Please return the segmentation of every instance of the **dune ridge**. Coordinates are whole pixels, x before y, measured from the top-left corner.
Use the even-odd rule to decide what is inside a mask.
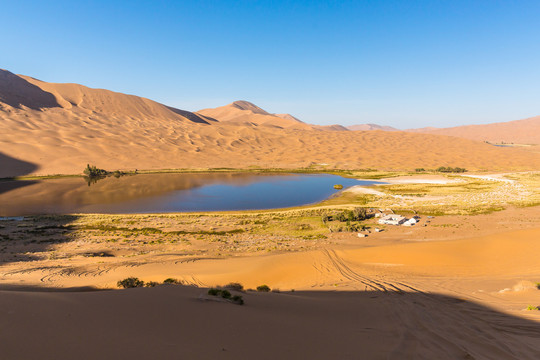
[[[525,119],[480,125],[468,125],[446,128],[437,128],[431,127],[416,129],[410,129],[405,131],[460,137],[461,138],[498,143],[534,144],[540,144],[540,116]]]
[[[110,170],[201,168],[225,167],[246,168],[251,166],[269,168],[296,168],[322,164],[330,168],[370,168],[400,170],[411,170],[418,167],[458,166],[473,170],[527,170],[540,168],[540,154],[514,149],[500,148],[476,141],[443,136],[405,132],[369,131],[328,131],[313,129],[311,125],[294,121],[297,125],[286,127],[264,122],[268,117],[291,124],[291,120],[272,115],[257,107],[242,103],[217,109],[195,113],[169,107],[145,98],[77,85],[48,83],[25,76],[18,76],[3,70],[0,84],[0,148],[3,155],[33,164],[36,168],[29,174],[79,174],[88,163]],[[0,177],[18,176],[17,172],[8,165],[0,167]],[[244,113],[245,122],[223,120],[239,112]]]

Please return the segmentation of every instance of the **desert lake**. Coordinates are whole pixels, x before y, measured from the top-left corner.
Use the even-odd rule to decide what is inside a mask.
[[[345,188],[356,185],[373,185],[377,181],[364,181],[327,174],[284,174],[228,173],[180,173],[144,174],[105,178],[90,184],[84,179],[79,177],[20,181],[0,181],[0,216],[15,216],[39,214],[90,213],[157,213],[170,212],[247,210],[285,208],[319,202],[338,192],[333,186],[340,183]]]

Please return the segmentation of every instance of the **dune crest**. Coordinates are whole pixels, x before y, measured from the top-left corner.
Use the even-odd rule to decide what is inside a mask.
[[[251,166],[270,168],[296,168],[322,164],[330,168],[372,168],[384,170],[412,170],[419,167],[459,166],[472,170],[532,170],[540,168],[540,154],[518,149],[502,148],[476,141],[444,136],[396,131],[327,131],[342,130],[339,126],[315,126],[271,114],[248,102],[236,102],[220,108],[202,110],[196,113],[170,107],[145,98],[74,84],[49,83],[3,71],[0,77],[0,145],[4,155],[37,165],[31,174],[79,174],[88,163],[110,170],[201,168],[223,167],[244,168]],[[8,165],[0,167],[0,177],[17,176],[17,170]]]
[[[525,119],[481,125],[469,125],[446,128],[435,128],[431,127],[416,129],[410,129],[405,131],[460,137],[461,138],[499,143],[534,144],[540,144],[540,116]]]

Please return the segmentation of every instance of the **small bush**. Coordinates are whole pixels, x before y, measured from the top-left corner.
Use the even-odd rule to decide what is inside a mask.
[[[437,172],[450,173],[462,173],[467,172],[467,170],[463,168],[457,167],[451,168],[453,167],[444,167],[442,166],[436,169]]]
[[[84,170],[83,172],[86,176],[91,178],[96,177],[100,177],[107,176],[108,172],[106,170],[97,168],[96,166],[87,164],[87,166]]]
[[[164,284],[174,284],[172,285],[182,284],[182,282],[177,279],[172,278],[168,278],[163,281]]]
[[[269,292],[271,290],[269,286],[265,285],[261,285],[256,288],[256,290],[259,292]]]
[[[536,282],[535,285],[535,286],[539,291],[540,289],[540,282]]]
[[[418,172],[424,172],[427,171],[423,168],[416,168],[415,171]]]
[[[159,282],[152,281],[148,281],[150,282],[147,282],[143,285],[146,287],[155,287],[161,284],[157,283]]]
[[[243,300],[242,296],[236,295],[231,298],[231,300],[232,302],[239,305],[243,305],[244,304],[244,300]]]
[[[526,310],[535,311],[536,311],[540,310],[540,308],[538,306],[528,305],[528,308],[527,306]]]
[[[358,221],[366,220],[368,217],[367,211],[365,208],[357,207],[355,208],[354,208],[352,212],[354,221],[355,220]]]
[[[231,293],[227,290],[224,289],[220,291],[220,294],[222,298],[226,299],[230,299],[231,297]]]
[[[221,292],[221,290],[219,289],[214,288],[210,288],[208,291],[208,295],[215,296],[219,295]]]
[[[224,288],[237,291],[242,291],[244,290],[243,285],[239,283],[234,282],[232,283],[226,284]]]
[[[117,282],[117,286],[120,287],[127,289],[125,288],[130,288],[143,287],[145,282],[135,277],[130,277],[125,279],[124,279]]]

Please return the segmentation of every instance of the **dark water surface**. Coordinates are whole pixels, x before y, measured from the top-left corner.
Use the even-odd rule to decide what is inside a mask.
[[[65,178],[36,181],[12,181],[0,182],[0,216],[15,216],[36,214],[89,213],[146,213],[267,209],[291,207],[319,202],[338,192],[332,185],[341,184],[346,188],[355,185],[373,185],[376,181],[361,181],[328,174],[264,174],[242,173],[188,173],[176,174],[144,174],[117,178],[109,177],[90,185],[82,178]]]

